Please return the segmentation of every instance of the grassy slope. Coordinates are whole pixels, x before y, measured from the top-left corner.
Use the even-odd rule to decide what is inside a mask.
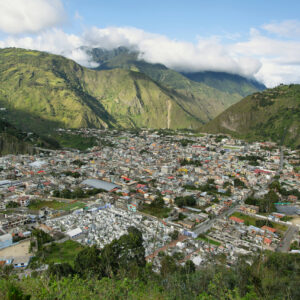
[[[42,130],[46,131],[54,127],[106,127],[110,126],[139,127],[149,127],[158,128],[162,127],[181,128],[191,127],[195,128],[199,126],[200,122],[194,115],[186,112],[183,106],[185,99],[160,86],[145,75],[127,70],[95,71],[84,68],[72,61],[62,57],[41,52],[18,49],[1,49],[0,54],[0,105],[8,108],[7,119],[12,121],[16,125],[29,130]]]
[[[263,90],[267,88],[262,84],[256,81],[248,79],[244,77],[234,74],[230,74],[222,72],[218,72],[206,71],[207,72],[187,73],[183,73],[183,75],[192,80],[197,82],[201,82],[211,87],[213,87],[221,91],[230,93],[231,94],[238,94],[245,97],[255,92]]]
[[[261,93],[256,93],[245,98],[225,111],[212,121],[202,127],[201,130],[214,133],[220,132],[234,134],[232,135],[252,140],[271,140],[280,143],[285,134],[284,143],[289,146],[300,147],[300,85],[291,85],[287,86],[283,85],[273,89],[269,89]]]
[[[114,69],[100,72],[89,72],[85,73],[85,77],[86,87],[89,93],[99,100],[110,114],[114,117],[121,126],[128,127],[139,127],[164,128],[168,128],[168,115],[170,128],[180,128],[197,127],[200,123],[195,116],[185,111],[182,104],[185,100],[149,79],[146,75],[138,72],[118,69]],[[101,85],[97,84],[101,81]]]
[[[205,122],[210,120],[223,111],[231,105],[237,102],[246,95],[257,91],[264,88],[262,86],[256,85],[248,80],[240,76],[222,73],[210,72],[191,74],[181,74],[160,64],[152,64],[138,59],[138,53],[134,52],[130,52],[125,48],[120,48],[108,51],[100,49],[95,49],[89,51],[92,55],[94,60],[100,63],[99,69],[107,69],[120,68],[138,71],[145,74],[157,82],[177,92],[186,99],[183,104],[186,110],[196,115]]]

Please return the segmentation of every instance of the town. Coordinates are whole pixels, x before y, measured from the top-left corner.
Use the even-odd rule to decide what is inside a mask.
[[[126,233],[130,225],[137,228],[142,232],[147,262],[152,262],[154,270],[159,271],[162,257],[169,254],[181,265],[190,260],[198,267],[219,259],[229,266],[241,255],[246,255],[264,250],[299,253],[300,203],[300,184],[299,155],[296,151],[268,142],[256,142],[250,143],[223,135],[201,134],[188,131],[154,130],[105,130],[91,129],[69,130],[60,129],[57,134],[64,133],[96,138],[100,144],[85,151],[71,149],[53,150],[38,148],[35,155],[8,155],[0,158],[0,264],[12,264],[19,272],[29,272],[33,269],[47,268],[48,262],[57,262],[54,251],[42,259],[38,256],[34,232],[41,231],[50,236],[55,249],[62,255],[69,255],[74,258],[79,250],[86,245],[95,245],[100,249]]]

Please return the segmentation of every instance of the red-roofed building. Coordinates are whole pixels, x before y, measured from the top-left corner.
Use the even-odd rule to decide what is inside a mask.
[[[273,233],[277,232],[276,231],[276,229],[266,226],[261,227],[262,230],[267,231]]]
[[[243,224],[244,222],[244,220],[234,216],[231,216],[229,219],[234,222],[236,223]]]
[[[288,196],[288,201],[295,202],[298,200],[297,196],[291,195]]]
[[[264,238],[264,244],[268,245],[269,247],[272,242],[272,240],[268,238]]]
[[[232,200],[227,200],[229,201],[224,201],[224,204],[229,207],[232,205]]]

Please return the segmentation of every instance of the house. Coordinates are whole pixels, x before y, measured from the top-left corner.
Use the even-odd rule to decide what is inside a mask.
[[[127,207],[129,211],[136,212],[137,211],[137,207],[136,204],[131,204],[133,203],[129,204],[128,203]]]
[[[295,203],[298,199],[297,196],[291,195],[288,196],[288,201]]]
[[[271,246],[270,245],[272,242],[272,240],[268,238],[265,237],[263,243],[264,241],[264,245],[265,243],[267,246]]]
[[[187,220],[182,220],[177,223],[180,224],[185,227],[189,229],[192,229],[194,226],[194,222]]]
[[[67,235],[71,238],[75,238],[79,236],[81,233],[82,235],[82,230],[79,228],[75,228],[77,229],[69,230],[70,231],[66,232],[66,236]]]
[[[244,220],[234,216],[231,216],[229,219],[235,223],[242,224],[244,223]]]
[[[271,227],[265,226],[261,227],[262,230],[266,232],[268,232],[274,234],[276,231],[276,229]]]
[[[13,258],[12,265],[13,263],[14,268],[26,268],[28,265],[30,261],[31,257],[32,256],[21,256]]]

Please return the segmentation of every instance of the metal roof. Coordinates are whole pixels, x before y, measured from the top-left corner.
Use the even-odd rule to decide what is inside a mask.
[[[115,184],[101,180],[95,179],[85,179],[81,184],[87,185],[94,188],[106,190],[104,191],[110,191],[114,189],[114,188],[118,188],[119,186]]]
[[[70,230],[67,232],[66,233],[68,236],[73,237],[74,237],[82,233],[82,230],[79,228],[75,228],[77,229]]]
[[[12,240],[12,235],[10,234],[3,234],[5,235],[1,235],[0,238],[0,242],[3,242],[8,240]]]

